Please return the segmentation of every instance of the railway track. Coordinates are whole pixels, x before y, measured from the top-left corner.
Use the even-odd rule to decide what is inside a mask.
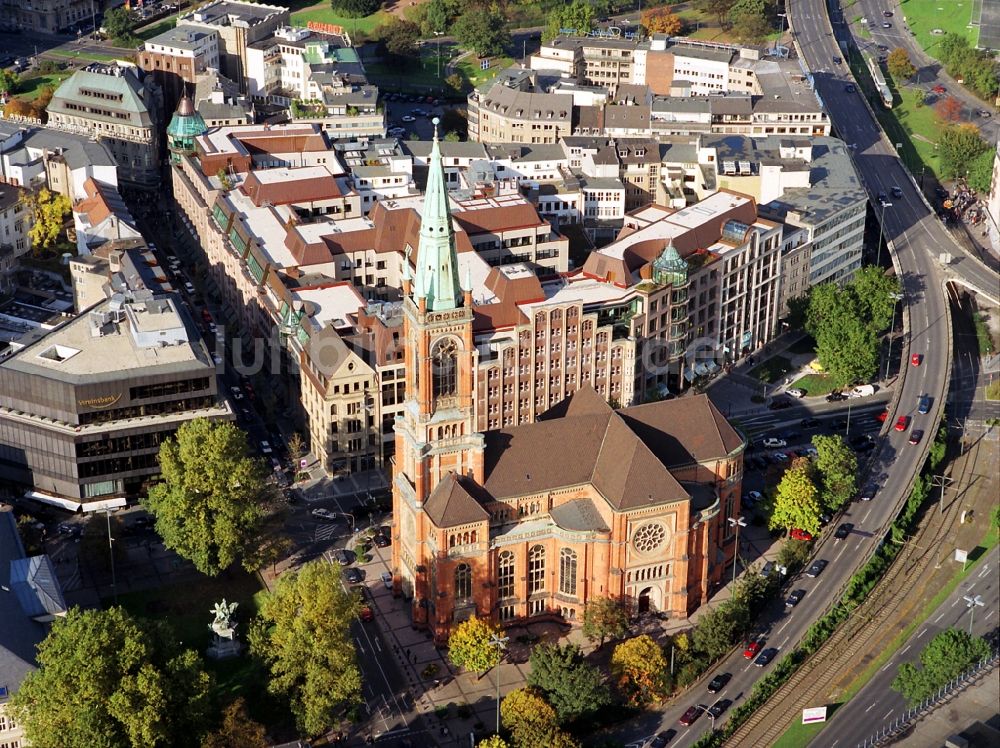
[[[785,684],[741,726],[724,745],[733,747],[756,746],[764,748],[773,744],[803,708],[825,702],[831,684],[849,662],[854,666],[875,656],[871,646],[886,633],[886,625],[906,602],[914,602],[911,593],[914,585],[908,581],[919,577],[937,561],[942,539],[951,531],[960,516],[956,511],[944,516],[932,505],[927,511],[916,534],[909,539],[882,579],[865,600],[817,651],[802,664]],[[979,443],[965,456],[966,464],[977,464]]]

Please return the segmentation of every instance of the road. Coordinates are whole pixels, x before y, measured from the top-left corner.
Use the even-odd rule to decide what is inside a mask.
[[[809,744],[818,748],[857,745],[906,711],[906,701],[890,686],[903,662],[916,663],[923,647],[938,633],[953,626],[968,631],[970,615],[963,597],[980,595],[985,606],[977,609],[973,622],[973,633],[979,636],[989,635],[997,630],[997,611],[1000,604],[1000,585],[997,574],[1000,551],[995,547],[969,575],[966,579],[919,627],[917,631],[877,674],[846,704],[838,709],[820,735]]]

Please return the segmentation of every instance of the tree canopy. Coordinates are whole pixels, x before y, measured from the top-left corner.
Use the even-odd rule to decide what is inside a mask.
[[[971,188],[982,193],[988,193],[991,188],[993,167],[996,153],[996,148],[990,148],[974,158],[969,166],[968,183]]]
[[[571,2],[558,6],[549,13],[546,25],[542,35],[543,41],[548,41],[557,37],[563,29],[569,30],[578,35],[585,35],[590,32],[593,25],[595,12],[593,6],[586,0],[574,0]]]
[[[49,633],[37,649],[38,670],[29,673],[12,699],[10,709],[32,744],[49,748],[165,748],[188,743],[204,733],[210,709],[211,678],[202,668],[200,657],[192,650],[180,650],[163,626],[137,621],[119,607],[101,611],[72,608],[64,618],[56,618]]]
[[[414,23],[394,16],[387,24],[381,25],[378,29],[379,39],[389,54],[396,57],[416,57],[418,53],[418,44],[421,32],[420,27]]]
[[[924,648],[920,654],[921,668],[909,662],[902,664],[891,687],[905,697],[911,706],[923,701],[990,653],[990,647],[982,638],[970,636],[967,632],[954,628],[950,628],[937,634]]]
[[[242,697],[238,697],[224,709],[221,727],[206,736],[202,743],[201,748],[268,748],[271,742],[267,740],[264,726],[251,719],[247,711],[245,702]]]
[[[331,6],[334,11],[339,14],[351,18],[356,18],[365,17],[373,14],[381,8],[381,0],[331,0]]]
[[[683,27],[683,22],[681,18],[677,16],[667,7],[662,6],[643,11],[641,18],[642,25],[648,33],[660,33],[672,36],[678,35],[681,31]]]
[[[215,575],[240,559],[247,570],[255,570],[260,564],[261,531],[268,507],[273,497],[271,485],[266,482],[267,471],[260,461],[249,456],[245,434],[235,424],[196,419],[182,425],[174,438],[166,440],[160,448],[161,481],[150,488],[145,505],[156,518],[156,527],[166,546],[193,562],[197,569],[206,575]]]
[[[662,700],[670,693],[669,668],[661,648],[650,636],[644,634],[619,643],[615,648],[610,661],[611,673],[621,693],[628,703],[634,706],[643,706]]]
[[[506,18],[497,6],[492,6],[487,9],[476,7],[467,9],[453,24],[451,31],[463,46],[472,50],[480,57],[485,57],[501,55],[505,47],[512,43]]]
[[[608,703],[609,699],[600,670],[584,661],[580,647],[574,645],[540,644],[533,649],[530,656],[531,670],[528,677],[528,684],[539,689],[558,714],[560,723],[564,724],[596,710]]]
[[[821,500],[824,507],[831,510],[836,510],[850,502],[857,490],[857,481],[858,469],[856,452],[846,443],[840,435],[818,435],[813,437],[812,442],[818,452],[814,463],[819,482]]]
[[[558,730],[558,723],[555,710],[543,697],[538,690],[529,686],[520,688],[510,692],[503,698],[500,708],[502,724],[510,733],[516,748],[530,748],[551,744],[552,737]]]
[[[124,6],[108,9],[104,14],[102,27],[110,38],[123,46],[132,46],[139,42],[132,32],[135,24],[131,11]]]
[[[728,16],[732,30],[738,39],[745,42],[758,43],[762,41],[771,30],[771,24],[769,18],[769,8],[765,0],[736,0],[729,9]]]
[[[990,150],[990,146],[980,135],[978,128],[970,123],[952,125],[945,128],[938,139],[938,149],[941,160],[941,173],[946,178],[955,178],[965,176],[967,171],[971,171],[970,166],[978,158]]]
[[[813,534],[818,533],[820,526],[820,517],[822,510],[819,500],[819,492],[813,478],[813,469],[809,460],[801,458],[794,461],[784,473],[775,491],[773,502],[774,506],[769,522],[769,529],[787,529],[798,528]]]
[[[474,672],[484,672],[498,665],[501,660],[502,652],[491,641],[496,636],[500,636],[500,628],[488,619],[473,616],[458,625],[449,637],[449,659],[455,666]]]
[[[28,201],[32,214],[32,219],[28,234],[34,252],[40,252],[51,246],[58,238],[72,207],[70,200],[66,196],[43,187],[36,192],[30,194]]]
[[[591,642],[598,641],[598,648],[602,648],[606,639],[618,639],[624,637],[628,632],[628,614],[620,601],[609,597],[596,597],[587,602],[584,610],[582,632]]]
[[[14,93],[19,83],[19,77],[17,73],[12,70],[9,70],[5,68],[0,68],[0,93],[6,92],[10,94]]]
[[[894,79],[901,82],[909,79],[916,73],[916,69],[912,63],[906,50],[902,48],[897,47],[890,52],[887,58],[887,69]]]
[[[310,735],[317,735],[333,726],[338,716],[361,701],[361,675],[358,667],[354,642],[349,626],[361,609],[358,599],[344,590],[338,568],[318,559],[304,565],[299,570],[282,575],[271,592],[264,596],[259,615],[252,625],[248,636],[252,652],[269,668],[268,691],[288,698],[299,730]]]
[[[958,34],[949,33],[942,36],[936,47],[936,56],[944,65],[951,77],[963,79],[965,86],[984,99],[990,99],[996,94],[998,87],[998,77],[995,63],[989,51],[976,49],[970,46],[968,39]]]

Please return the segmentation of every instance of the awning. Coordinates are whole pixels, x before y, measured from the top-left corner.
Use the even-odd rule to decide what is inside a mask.
[[[696,375],[693,368],[689,367],[684,370],[684,378],[690,383],[696,379]]]
[[[36,491],[29,491],[25,493],[25,497],[31,499],[44,503],[56,506],[75,512],[79,510],[81,506],[80,502],[70,499],[54,496]]]
[[[85,513],[118,508],[126,506],[127,502],[124,497],[120,497],[105,500],[90,502],[86,502],[81,505],[81,509]]]
[[[716,371],[719,367],[717,363],[713,360],[709,360],[705,363],[707,368],[710,373]]]
[[[695,363],[694,369],[695,373],[699,376],[703,376],[709,374],[709,369],[706,364],[702,362]]]

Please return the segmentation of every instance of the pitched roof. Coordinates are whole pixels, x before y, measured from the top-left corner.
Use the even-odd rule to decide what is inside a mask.
[[[554,507],[550,510],[549,515],[553,522],[559,527],[565,530],[572,531],[610,532],[593,502],[588,497],[567,502]]]
[[[40,555],[27,558],[18,559],[10,561],[10,587],[15,594],[25,615],[35,619],[46,619],[53,616],[65,615],[67,608],[60,584],[49,556]]]
[[[438,528],[450,527],[488,520],[489,515],[479,502],[490,500],[475,482],[470,479],[449,472],[438,484],[425,503],[424,508],[428,516]]]
[[[0,628],[0,685],[6,686],[11,693],[16,692],[25,676],[36,668],[36,647],[46,636],[46,627],[26,616],[14,594],[0,594],[0,620],[3,624]],[[24,551],[19,537],[13,512],[7,506],[0,506],[0,585],[10,588],[12,562],[24,557]]]

